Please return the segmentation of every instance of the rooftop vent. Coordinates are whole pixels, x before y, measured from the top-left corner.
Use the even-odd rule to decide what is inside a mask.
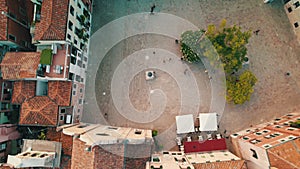
[[[284,139],[282,139],[278,141],[282,143],[288,141]]]
[[[231,135],[233,136],[231,137],[235,137],[239,136],[239,134],[235,133]]]
[[[142,131],[138,130],[137,131],[136,129],[135,134],[141,135]]]
[[[115,130],[119,129],[116,127],[108,127],[108,129]]]
[[[291,140],[298,138],[294,136],[289,136],[288,139]]]
[[[244,136],[243,139],[244,140],[249,140],[249,137]]]
[[[270,131],[266,130],[261,131],[264,133],[268,133]]]
[[[88,126],[88,124],[82,124],[84,125],[79,125],[78,128],[84,128]]]
[[[109,136],[109,134],[103,133],[96,133],[96,135],[101,136]]]
[[[269,145],[271,144],[266,144],[262,146],[267,149],[273,146]]]

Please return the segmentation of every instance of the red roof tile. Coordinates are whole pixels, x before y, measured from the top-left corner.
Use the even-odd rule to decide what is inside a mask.
[[[203,142],[195,141],[188,142],[184,142],[184,151],[185,153],[196,152],[210,151],[219,150],[225,150],[227,149],[225,139],[223,138],[221,139],[207,140]]]
[[[69,106],[70,104],[71,95],[72,87],[72,82],[68,81],[49,81],[48,84],[48,94],[51,99],[55,101],[58,105],[63,106]]]
[[[4,57],[0,65],[1,65],[1,69],[3,77],[3,79],[15,79],[30,78],[34,78],[36,77],[36,73],[40,59],[40,53],[38,52],[7,52]]]
[[[34,39],[37,40],[65,40],[66,34],[67,22],[68,12],[69,0],[45,0],[47,1],[43,1],[42,5],[41,14],[41,21],[36,23],[35,30],[35,34]]]
[[[273,167],[275,167],[280,168],[284,166],[286,168],[300,168],[300,160],[299,162],[300,156],[300,151],[299,153],[300,145],[300,139],[298,138],[299,139],[289,141],[270,148],[267,150],[268,154],[268,157],[270,161],[270,165]]]
[[[235,161],[222,161],[218,162],[204,163],[194,164],[194,168],[197,169],[242,169],[244,166],[244,160],[239,160]]]
[[[54,102],[47,96],[37,96],[30,99],[25,100],[21,107],[20,117],[20,121],[19,124],[24,125],[50,125],[54,126],[57,125],[58,111],[58,105]]]
[[[35,96],[36,82],[34,81],[16,81],[15,83],[14,81],[13,90],[12,98],[11,102],[17,104],[21,104],[27,99],[31,98]]]

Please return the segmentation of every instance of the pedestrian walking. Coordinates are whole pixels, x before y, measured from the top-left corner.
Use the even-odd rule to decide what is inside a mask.
[[[156,7],[155,4],[151,6],[151,9],[150,14],[153,14],[155,7]]]
[[[253,32],[253,34],[254,32],[257,36],[260,31],[259,29]]]

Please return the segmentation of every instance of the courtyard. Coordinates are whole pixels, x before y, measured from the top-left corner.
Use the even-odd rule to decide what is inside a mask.
[[[163,134],[166,142],[175,140],[175,116],[182,113],[189,114],[188,110],[197,110],[194,115],[200,112],[209,112],[212,103],[211,82],[205,71],[204,64],[190,64],[180,61],[179,45],[174,42],[175,38],[149,33],[135,35],[122,40],[115,45],[107,52],[99,65],[93,63],[98,62],[94,52],[90,55],[84,109],[82,122],[101,123],[119,126],[156,129]],[[229,25],[236,24],[246,30],[260,30],[257,35],[253,34],[248,45],[248,55],[250,62],[249,68],[258,77],[258,82],[255,87],[255,91],[250,101],[242,105],[226,104],[219,122],[221,132],[225,130],[229,133],[248,127],[294,111],[298,111],[300,107],[299,78],[299,57],[300,49],[280,0],[275,1],[269,4],[264,4],[262,0],[201,0],[197,1],[191,0],[182,1],[176,0],[159,0],[155,1],[135,0],[112,0],[94,1],[93,22],[93,33],[110,22],[124,16],[137,13],[150,12],[151,5],[156,4],[152,18],[155,22],[156,13],[165,13],[172,14],[189,21],[201,29],[205,29],[208,24],[218,24],[224,17]],[[183,94],[179,84],[175,77],[163,70],[149,67],[132,75],[131,79],[123,83],[128,85],[128,96],[134,110],[150,114],[149,109],[157,107],[161,114],[155,119],[141,122],[130,120],[119,111],[112,98],[112,86],[114,74],[122,63],[136,52],[150,48],[152,53],[141,55],[142,59],[146,56],[159,58],[155,60],[155,65],[162,65],[166,67],[176,65],[177,72],[185,79],[184,83],[189,84],[189,77],[193,76],[196,82],[200,97],[198,106],[187,108],[182,112],[181,98]],[[157,78],[150,81],[145,81],[145,70],[155,70]],[[162,53],[159,48],[171,52],[175,55],[169,56]],[[125,33],[131,30],[129,25],[123,30]],[[285,76],[285,72],[290,72],[291,76]],[[134,68],[128,67],[127,71],[129,72]],[[165,145],[163,139],[161,144]],[[179,28],[185,25],[178,25]],[[90,74],[96,71],[96,74]]]

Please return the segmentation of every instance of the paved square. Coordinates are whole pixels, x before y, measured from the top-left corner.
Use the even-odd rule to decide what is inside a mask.
[[[95,6],[93,16],[93,31],[95,32],[101,27],[117,18],[134,13],[145,12],[150,12],[150,7],[155,3],[156,7],[154,12],[160,12],[173,14],[188,20],[200,28],[206,28],[209,23],[218,24],[223,18],[227,19],[229,25],[236,24],[245,29],[260,30],[257,35],[253,34],[248,45],[248,55],[250,62],[249,68],[258,77],[258,82],[251,100],[243,105],[237,106],[227,104],[220,122],[220,131],[225,129],[230,132],[237,131],[250,125],[260,123],[290,112],[299,110],[300,106],[299,79],[300,79],[299,62],[300,45],[297,43],[290,24],[284,11],[282,2],[279,0],[269,4],[264,4],[262,0],[188,0],[184,1],[178,0],[159,0],[155,1],[137,0],[115,0],[113,1],[107,0],[95,1]],[[108,123],[115,125],[138,127],[148,127],[161,130],[175,123],[175,117],[180,109],[180,93],[177,85],[173,78],[165,72],[160,72],[160,70],[155,70],[159,76],[158,80],[149,83],[144,81],[145,77],[144,72],[136,75],[130,86],[130,99],[137,110],[147,110],[149,107],[149,88],[160,88],[167,96],[168,100],[163,116],[154,123],[146,125],[133,123],[120,115],[116,110],[111,99],[110,92],[110,88],[111,78],[117,66],[127,56],[135,51],[151,47],[165,49],[171,51],[180,57],[179,47],[174,43],[174,39],[157,35],[147,34],[131,37],[122,41],[112,48],[103,60],[98,70],[96,82],[88,78],[86,83],[93,83],[97,84],[96,93],[92,93],[89,89],[86,89],[86,97],[96,98],[102,114],[92,109],[88,103],[85,104],[85,113],[82,119],[84,122],[103,123]],[[209,79],[204,72],[204,67],[200,65],[189,65],[192,72],[197,75],[197,81],[202,98],[210,98],[208,99],[200,99],[201,105],[198,112],[204,112],[209,110],[211,98]],[[175,138],[175,130],[174,133],[169,133],[171,139]],[[292,74],[288,77],[284,75],[287,71]],[[89,60],[90,63],[94,61],[92,55]],[[101,94],[106,91],[105,97]]]

